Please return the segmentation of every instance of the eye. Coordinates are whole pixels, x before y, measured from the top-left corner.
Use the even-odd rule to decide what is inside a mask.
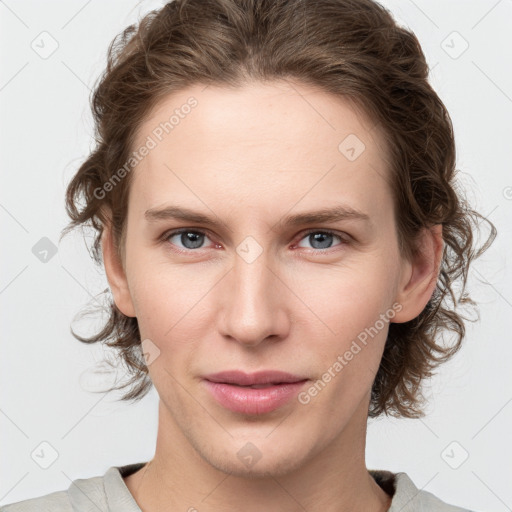
[[[333,246],[333,238],[339,239],[342,243],[338,245],[343,245],[348,243],[348,239],[335,232],[327,230],[311,230],[304,234],[302,240],[307,240],[311,245],[313,249],[316,249],[321,251],[329,248]],[[298,246],[301,247],[305,247],[299,243]]]
[[[187,229],[182,229],[169,232],[164,235],[163,239],[176,247],[177,252],[185,252],[197,249],[203,248],[202,246],[204,242],[208,238],[205,232],[197,230]]]
[[[181,229],[172,231],[165,233],[162,237],[163,240],[173,246],[173,250],[177,252],[185,253],[205,248],[204,244],[209,238],[205,231],[183,228]],[[311,244],[311,248],[317,252],[323,252],[327,249],[333,247],[333,239],[337,239],[342,242],[337,245],[344,245],[349,243],[348,235],[344,236],[335,232],[328,230],[320,230],[311,230],[302,235],[302,237],[297,245],[299,247],[306,247],[302,244],[302,240],[306,240]]]

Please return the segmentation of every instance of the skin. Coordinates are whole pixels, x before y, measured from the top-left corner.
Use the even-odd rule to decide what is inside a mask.
[[[441,225],[423,232],[419,253],[412,262],[401,258],[397,244],[391,192],[385,177],[389,172],[384,138],[374,124],[345,100],[309,86],[286,81],[250,83],[236,90],[198,84],[164,98],[139,128],[136,147],[192,95],[199,103],[134,169],[129,200],[124,259],[116,256],[108,224],[102,240],[105,268],[116,305],[125,315],[137,317],[142,340],[149,339],[161,352],[147,368],[160,398],[157,443],[152,462],[123,480],[143,511],[197,510],[201,512],[243,509],[250,511],[387,511],[392,499],[375,482],[365,466],[365,439],[371,386],[379,366],[389,326],[388,322],[307,405],[294,399],[272,413],[249,416],[227,410],[213,399],[201,382],[205,374],[237,368],[249,373],[263,369],[279,369],[317,381],[366,327],[373,326],[381,314],[394,310],[394,322],[407,322],[421,313],[435,289],[443,247]],[[333,206],[342,203],[369,214],[369,224],[354,219],[284,227],[277,223],[287,215]],[[213,217],[218,224],[213,227],[181,220],[147,221],[144,212],[171,204],[187,207]],[[352,162],[337,147],[351,133],[365,143],[365,150]],[[237,254],[237,248],[250,235],[263,251],[251,264]],[[250,441],[258,448],[261,458],[248,468],[236,453]],[[177,227],[204,232],[195,247],[179,236],[161,237]],[[331,230],[348,239],[327,235],[327,245],[319,246],[308,230]]]

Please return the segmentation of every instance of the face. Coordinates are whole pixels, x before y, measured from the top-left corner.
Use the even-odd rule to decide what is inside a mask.
[[[381,358],[390,321],[404,321],[417,315],[428,300],[428,291],[417,296],[407,287],[413,268],[399,256],[384,141],[374,124],[342,99],[303,85],[280,81],[264,84],[254,83],[235,90],[198,85],[169,96],[155,108],[139,129],[135,151],[152,138],[156,143],[133,171],[127,218],[124,270],[106,269],[116,302],[125,315],[136,316],[146,351],[150,376],[160,397],[160,435],[179,437],[212,466],[236,474],[284,474],[318,455],[366,424],[369,395]],[[252,375],[267,370],[286,372],[292,377],[258,374],[267,382],[249,388],[239,375],[211,376],[231,369]],[[157,127],[177,111],[173,128],[162,136]],[[197,102],[193,108],[183,108],[191,96]]]

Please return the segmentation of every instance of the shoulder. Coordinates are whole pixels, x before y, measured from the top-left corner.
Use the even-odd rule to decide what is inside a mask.
[[[42,496],[36,497],[6,505],[0,507],[0,512],[73,512],[77,510],[84,511],[94,510],[95,512],[107,510],[103,482],[103,477],[96,476],[91,478],[74,480],[67,490],[58,491]]]
[[[34,512],[39,511],[44,512],[48,511],[57,512],[72,512],[72,508],[67,491],[58,491],[44,496],[28,499],[0,507],[0,512]]]
[[[110,512],[113,507],[124,512],[141,512],[133,497],[124,483],[123,478],[142,468],[148,462],[140,462],[121,466],[112,466],[101,476],[96,476],[88,478],[77,479],[72,482],[67,490],[60,491],[6,505],[0,507],[0,512]]]
[[[394,473],[384,470],[370,470],[369,472],[376,481],[388,494],[392,495],[392,502],[388,512],[415,512],[419,511],[440,512],[476,512],[447,503],[428,491],[418,489],[409,476],[405,472]]]

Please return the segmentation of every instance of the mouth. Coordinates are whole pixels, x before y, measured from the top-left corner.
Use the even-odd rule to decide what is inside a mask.
[[[247,373],[237,370],[231,370],[208,375],[204,377],[207,381],[214,382],[237,385],[240,386],[259,386],[283,384],[292,383],[307,380],[306,376],[300,376],[285,372],[276,370],[264,370],[253,373]]]
[[[309,380],[305,377],[275,370],[268,370],[250,374],[238,371],[221,372],[205,376],[203,381],[212,398],[223,407],[234,412],[249,415],[259,415],[271,412],[283,406],[291,400]]]

